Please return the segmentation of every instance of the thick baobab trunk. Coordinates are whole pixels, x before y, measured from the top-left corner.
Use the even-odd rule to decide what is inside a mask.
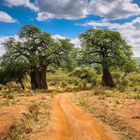
[[[105,68],[107,69],[103,69],[103,71],[102,82],[103,86],[114,87],[115,86],[110,72],[109,69]]]
[[[43,68],[42,70],[38,72],[37,77],[38,84],[40,89],[48,89],[46,78],[46,68]]]
[[[36,71],[32,71],[30,76],[31,78],[31,85],[32,89],[37,89],[38,87],[37,86],[36,75]]]
[[[41,70],[36,70],[31,72],[31,83],[32,89],[48,89],[48,87],[46,79],[46,68],[42,68]]]

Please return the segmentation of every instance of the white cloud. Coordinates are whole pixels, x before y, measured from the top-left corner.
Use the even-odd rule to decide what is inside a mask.
[[[0,56],[5,52],[4,48],[2,44],[3,43],[10,37],[8,36],[0,36]]]
[[[43,20],[54,18],[54,16],[52,14],[43,12],[39,12],[37,15],[37,18],[35,18],[39,21],[45,21]]]
[[[90,0],[90,2],[87,1],[89,0],[50,0],[37,0],[37,4],[40,10],[40,12],[38,15],[37,19],[41,21],[51,18],[55,18],[72,19],[78,19],[86,17],[88,15],[95,15],[103,17],[109,19],[118,19],[127,18],[131,16],[138,15],[140,14],[140,9],[138,5],[131,0]]]
[[[140,15],[140,9],[138,5],[139,4],[133,3],[133,0],[89,0],[60,0],[37,0],[37,6],[39,7],[40,11],[38,14],[38,15],[37,19],[41,21],[51,18],[55,18],[72,19],[78,19],[86,17],[88,15],[95,15],[100,16],[107,19],[119,19],[126,18],[137,15]]]
[[[140,58],[140,17],[139,17],[135,19],[130,22],[125,23],[123,24],[115,23],[111,23],[108,21],[90,21],[86,23],[80,25],[83,26],[90,26],[94,28],[101,28],[106,27],[106,28],[111,30],[115,30],[119,31],[126,40],[128,43],[129,44],[133,46],[134,48],[133,47],[134,53],[134,55],[138,57],[139,56]],[[76,24],[79,25],[81,24]]]
[[[55,39],[66,39],[67,37],[57,34],[58,35],[56,35],[51,36]]]
[[[133,0],[34,0],[34,2],[31,2],[31,0],[5,0],[5,3],[9,6],[23,6],[27,7],[36,12],[37,12],[37,20],[42,21],[48,19],[56,18],[61,19],[67,19],[71,20],[74,19],[78,19],[86,17],[89,15],[95,15],[108,19],[121,19],[126,18],[137,15],[140,15],[140,8],[137,3],[134,3]]]
[[[76,47],[80,47],[80,40],[77,38],[73,38],[75,39],[71,39],[71,44],[72,42],[75,46]],[[56,39],[66,39],[67,37],[60,35],[53,35],[53,38]]]
[[[120,25],[119,23],[111,23],[107,21],[89,21],[89,22],[82,24],[77,24],[75,25],[87,26],[91,26],[95,28],[104,27],[109,27],[111,29],[115,29],[121,26]]]
[[[78,38],[75,38],[70,41],[76,46],[74,47],[80,47],[81,42],[80,41]]]
[[[16,6],[23,6],[29,8],[34,11],[36,12],[40,9],[34,5],[36,4],[30,2],[30,0],[5,0],[5,3],[9,6],[11,7]]]
[[[5,12],[1,11],[0,12],[0,22],[5,22],[12,23],[17,21],[14,19],[9,15]]]
[[[81,18],[86,17],[87,14],[88,0],[60,0],[62,1],[58,0],[38,0],[37,3],[38,6],[40,10],[41,14],[38,14],[38,18],[37,19],[41,20],[45,19],[43,20],[50,18],[55,18],[72,19],[77,19]]]
[[[91,0],[89,4],[89,5],[88,9],[90,14],[96,15],[109,19],[118,19],[127,18],[131,16],[138,15],[140,14],[140,10],[139,6],[135,3],[133,3],[133,0]]]

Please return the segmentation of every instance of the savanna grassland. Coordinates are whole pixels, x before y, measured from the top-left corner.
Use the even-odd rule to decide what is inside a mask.
[[[90,29],[78,36],[81,41],[81,47],[75,48],[70,39],[53,38],[50,34],[41,30],[37,27],[33,25],[25,25],[20,30],[18,35],[20,39],[18,41],[14,38],[10,38],[4,43],[5,53],[1,58],[0,65],[0,140],[140,140],[140,69],[136,60],[134,59],[132,51],[132,46],[128,45],[119,32],[99,29]]]
[[[32,91],[27,78],[25,82],[27,87],[25,91],[23,91],[20,85],[14,82],[9,83],[5,86],[1,86],[0,106],[1,110],[0,109],[1,114],[0,118],[1,122],[1,129],[0,133],[1,135],[1,139],[19,140],[30,139],[33,137],[37,137],[36,135],[44,130],[48,126],[51,121],[51,103],[54,96],[65,93],[70,95],[71,100],[83,110],[90,113],[101,121],[106,127],[110,127],[117,136],[118,134],[121,139],[139,139],[140,130],[139,126],[140,120],[140,88],[139,84],[140,80],[140,75],[138,71],[132,73],[127,76],[125,80],[121,80],[121,72],[113,72],[113,77],[116,83],[116,88],[107,88],[100,85],[101,79],[101,75],[97,75],[95,69],[85,69],[91,71],[94,77],[94,84],[86,79],[82,79],[76,76],[72,76],[74,72],[71,73],[60,70],[58,70],[54,73],[49,73],[48,76],[49,90],[42,90]]]

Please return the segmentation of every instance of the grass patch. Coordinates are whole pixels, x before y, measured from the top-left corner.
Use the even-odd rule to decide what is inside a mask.
[[[140,100],[140,94],[137,94],[132,97],[134,99]]]
[[[4,106],[8,107],[6,106],[12,106],[16,105],[16,101],[15,100],[9,101],[9,99],[6,100],[1,102],[0,103],[0,107],[6,107]]]

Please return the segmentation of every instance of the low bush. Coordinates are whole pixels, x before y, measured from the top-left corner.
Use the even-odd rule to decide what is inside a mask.
[[[137,94],[133,96],[133,100],[134,99],[140,100],[140,94]]]
[[[75,77],[80,79],[81,83],[80,85],[83,85],[81,86],[86,87],[89,83],[92,87],[93,86],[97,84],[97,75],[94,69],[90,68],[79,68],[81,69],[77,69],[70,74],[68,75],[74,77]]]
[[[127,79],[125,79],[121,81],[121,86],[128,86],[129,82]]]
[[[67,85],[68,85],[66,81],[62,81],[60,84],[60,87],[63,88],[67,87]]]

